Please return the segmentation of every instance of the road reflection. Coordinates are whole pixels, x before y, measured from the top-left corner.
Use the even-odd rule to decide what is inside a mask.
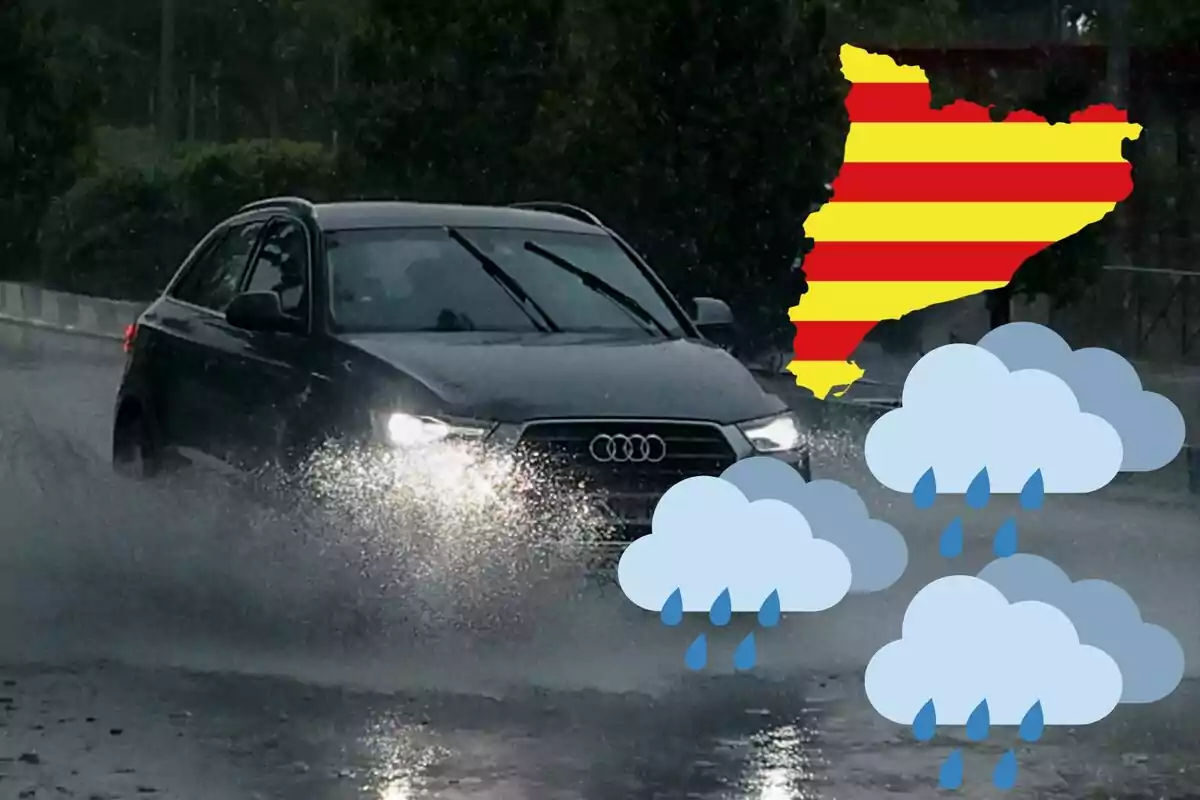
[[[420,796],[427,788],[427,771],[438,762],[451,758],[453,754],[448,748],[430,742],[430,732],[426,726],[398,721],[389,715],[371,722],[359,743],[372,766],[367,771],[367,789],[377,791],[379,800],[408,800]]]
[[[821,765],[820,751],[814,748],[815,732],[799,725],[784,725],[753,735],[749,740],[753,754],[743,777],[745,797],[757,800],[814,800],[820,796],[811,786],[817,781],[816,769]]]
[[[371,800],[412,800],[452,792],[457,796],[542,797],[548,790],[566,791],[560,797],[619,798],[649,796],[754,800],[816,800],[824,759],[816,745],[817,729],[803,716],[780,721],[746,711],[728,709],[721,723],[705,731],[675,727],[669,719],[657,732],[652,730],[633,712],[595,720],[593,725],[565,730],[546,736],[501,725],[494,727],[485,718],[443,730],[440,724],[418,724],[383,715],[368,725],[358,742],[360,787]]]

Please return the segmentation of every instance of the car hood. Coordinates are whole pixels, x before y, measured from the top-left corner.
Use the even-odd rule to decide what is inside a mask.
[[[695,340],[630,338],[596,334],[514,334],[453,333],[370,334],[342,336],[340,340],[377,358],[424,385],[446,406],[447,413],[503,422],[518,422],[538,418],[605,417],[697,419],[725,424],[778,413],[787,407],[776,396],[766,393],[744,365],[720,348]]]

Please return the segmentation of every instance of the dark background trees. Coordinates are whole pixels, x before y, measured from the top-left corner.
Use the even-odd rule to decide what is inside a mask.
[[[37,226],[53,198],[68,189],[87,164],[95,86],[81,76],[81,67],[88,56],[83,42],[64,33],[51,16],[35,13],[18,3],[0,5],[0,71],[4,84],[0,89],[0,187],[0,221],[0,271],[23,276],[34,271]]]
[[[0,14],[0,60],[6,84],[0,98],[0,173],[6,184],[0,279],[36,277],[53,286],[96,292],[151,293],[186,246],[187,237],[241,202],[271,191],[493,203],[553,198],[585,205],[631,240],[682,294],[711,293],[729,298],[757,340],[789,330],[783,309],[803,288],[792,267],[804,246],[800,222],[825,196],[838,166],[846,123],[835,51],[842,40],[936,54],[950,45],[1003,47],[1104,41],[1115,14],[1126,17],[1126,45],[1192,42],[1200,18],[1187,0],[1010,0],[1004,4],[959,0],[748,0],[738,2],[571,0],[226,0],[186,3],[176,0],[9,0]],[[1070,61],[1022,70],[964,71],[928,58],[940,94],[1032,108],[1053,117],[1105,95],[1107,73]],[[1107,220],[1039,255],[1023,269],[1012,291],[1069,302],[1090,284],[1115,240]],[[1137,152],[1138,180],[1167,180],[1191,156],[1189,115],[1176,153]],[[1178,208],[1168,218],[1148,215],[1158,228],[1184,231]],[[1156,195],[1189,196],[1184,182]]]

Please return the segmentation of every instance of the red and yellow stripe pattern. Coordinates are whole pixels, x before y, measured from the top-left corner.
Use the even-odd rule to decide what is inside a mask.
[[[795,357],[788,369],[817,397],[840,396],[864,371],[848,360],[867,332],[881,320],[896,319],[912,311],[1004,286],[1028,257],[1105,216],[1132,192],[1131,166],[1122,156],[1122,141],[1139,137],[1142,128],[1110,104],[1077,111],[1066,124],[1052,124],[1032,112],[1018,111],[995,123],[989,108],[961,101],[935,111],[926,72],[916,66],[898,66],[892,58],[845,44],[840,51],[843,76],[852,84],[846,102],[850,120],[843,167],[833,184],[833,198],[805,220],[804,231],[816,244],[803,263],[810,289],[788,313],[796,328]]]

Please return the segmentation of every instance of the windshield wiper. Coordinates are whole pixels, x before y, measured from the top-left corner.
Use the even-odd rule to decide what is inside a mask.
[[[675,338],[670,330],[652,314],[639,302],[598,276],[579,267],[563,257],[531,241],[525,241],[524,248],[575,276],[587,287],[605,296],[634,317],[651,326],[667,338]]]
[[[561,332],[560,328],[540,305],[527,293],[517,280],[507,273],[497,262],[482,251],[469,239],[455,228],[447,227],[448,236],[470,253],[480,264],[486,273],[510,295],[534,325],[542,332]],[[544,325],[526,309],[526,303],[533,308],[544,321]]]

